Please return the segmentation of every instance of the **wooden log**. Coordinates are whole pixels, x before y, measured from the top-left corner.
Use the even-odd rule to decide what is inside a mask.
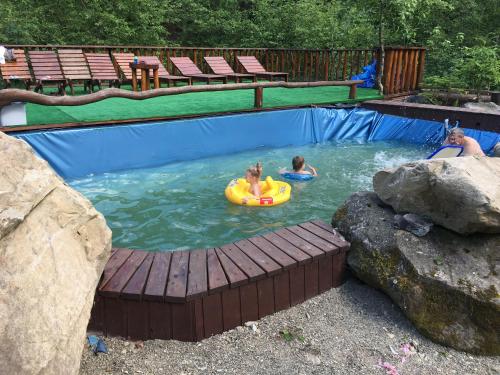
[[[263,104],[263,88],[261,87],[257,87],[256,89],[255,87],[254,100],[254,108],[262,108]]]
[[[86,95],[76,96],[52,96],[40,94],[29,91],[17,89],[3,89],[0,98],[0,107],[7,105],[12,102],[19,101],[52,106],[74,106],[87,104],[96,102],[113,97],[118,97],[136,100],[142,100],[161,96],[174,95],[195,92],[222,91],[272,87],[295,88],[313,87],[334,86],[349,86],[352,84],[362,84],[363,80],[352,80],[348,81],[328,81],[306,82],[289,82],[281,81],[229,84],[199,85],[165,88],[141,92],[136,92],[114,88],[110,88]]]
[[[426,51],[427,50],[423,49],[421,50],[420,51],[419,59],[418,72],[418,76],[417,81],[416,88],[420,88],[421,84],[423,80],[424,71],[425,65],[425,57]]]

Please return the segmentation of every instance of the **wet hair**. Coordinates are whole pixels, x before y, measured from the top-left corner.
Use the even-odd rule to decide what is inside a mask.
[[[303,166],[305,161],[303,157],[301,156],[295,156],[292,160],[292,166],[294,170],[295,171],[299,171]]]
[[[263,170],[262,165],[260,162],[257,162],[257,164],[248,168],[247,171],[252,177],[255,177],[260,179]]]
[[[450,130],[448,135],[459,135],[464,136],[464,132],[462,128],[455,127],[457,128],[454,128]]]

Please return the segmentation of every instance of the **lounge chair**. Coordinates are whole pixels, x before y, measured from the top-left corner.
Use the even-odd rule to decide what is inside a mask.
[[[55,51],[29,51],[28,53],[31,66],[32,67],[35,79],[35,92],[39,91],[43,94],[43,88],[46,83],[57,85],[59,94],[64,95],[67,82],[62,71]]]
[[[118,70],[122,77],[122,82],[132,82],[132,70],[129,65],[133,61],[134,55],[133,53],[112,53],[113,58],[115,66]]]
[[[284,80],[288,82],[288,73],[280,72],[270,72],[266,71],[264,67],[260,63],[255,56],[237,56],[237,59],[241,65],[247,73],[254,74],[258,77],[262,78],[266,78],[272,81],[276,77],[280,77],[284,78]]]
[[[255,74],[243,73],[236,73],[222,56],[207,56],[203,58],[214,74],[225,75],[229,79],[234,79],[235,83],[239,83],[243,79],[250,79],[254,82],[256,82],[257,78]]]
[[[23,82],[28,91],[32,82],[32,79],[28,64],[26,59],[24,50],[20,49],[15,49],[14,52],[16,59],[15,61],[9,61],[4,64],[0,64],[0,73],[8,89],[13,81],[18,81]]]
[[[209,84],[213,81],[222,81],[223,83],[227,83],[227,78],[225,75],[211,74],[203,74],[201,70],[197,67],[189,57],[171,57],[170,60],[183,76],[189,77],[193,80],[204,81]]]
[[[189,85],[191,85],[191,79],[190,77],[171,75],[163,65],[157,56],[139,56],[137,61],[143,61],[149,64],[158,64],[159,68],[158,69],[158,73],[160,81],[167,82],[168,88],[173,83],[175,87],[176,82],[180,82],[185,81]]]
[[[84,83],[84,90],[88,88],[91,93],[92,91],[91,76],[88,65],[82,50],[80,49],[58,49],[58,55],[64,76],[70,88],[71,94],[74,95],[74,83],[79,81]]]
[[[120,88],[121,81],[118,76],[109,54],[105,53],[85,53],[85,56],[88,63],[91,75],[92,80],[91,84],[93,89],[93,85],[97,85],[100,90],[101,88],[101,82],[107,81],[110,87],[115,86]]]

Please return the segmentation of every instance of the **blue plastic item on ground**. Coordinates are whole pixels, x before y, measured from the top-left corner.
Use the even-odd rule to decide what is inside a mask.
[[[285,178],[285,179],[299,181],[309,181],[313,179],[314,177],[313,175],[309,174],[305,174],[289,172],[288,172],[280,174]]]
[[[364,67],[363,68],[363,72],[357,75],[352,76],[351,80],[364,80],[364,83],[362,84],[357,85],[357,87],[364,88],[373,88],[375,87],[376,79],[376,67],[377,61],[374,59],[371,64]]]
[[[109,352],[108,351],[106,345],[103,340],[103,339],[98,337],[94,335],[90,335],[86,337],[88,338],[87,339],[91,348],[95,355],[96,354],[100,352],[105,353]]]
[[[457,157],[461,155],[463,151],[463,147],[462,146],[454,145],[444,145],[439,148],[432,153],[432,154],[427,157],[427,159],[448,158],[453,157]]]

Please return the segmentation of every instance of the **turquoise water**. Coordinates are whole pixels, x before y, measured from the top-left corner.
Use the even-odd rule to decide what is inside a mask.
[[[373,173],[381,169],[426,157],[432,150],[426,146],[387,142],[362,143],[346,142],[275,149],[262,149],[192,161],[179,162],[155,168],[108,173],[71,181],[71,185],[91,200],[97,209],[104,214],[113,233],[113,246],[149,250],[193,249],[218,246],[286,226],[314,219],[320,219],[329,222],[336,209],[352,192],[371,189]],[[292,199],[283,205],[269,208],[257,208],[237,206],[228,202],[224,195],[225,186],[233,178],[242,176],[250,164],[260,161],[264,164],[264,175],[279,179],[278,169],[291,166],[291,158],[296,155],[303,155],[307,162],[318,169],[319,177],[310,182],[292,182]]]

